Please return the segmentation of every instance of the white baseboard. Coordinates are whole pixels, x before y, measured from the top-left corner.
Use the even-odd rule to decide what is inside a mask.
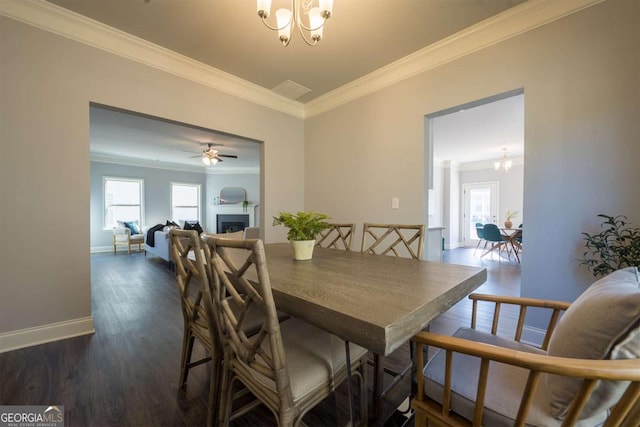
[[[91,247],[90,249],[90,253],[96,253],[113,252],[113,246],[111,245],[109,246],[101,246]],[[124,246],[119,246],[117,250],[117,252],[126,253],[128,249]],[[138,250],[137,245],[136,248],[132,247],[131,253],[134,254],[132,253],[144,252],[144,247],[140,250]]]
[[[95,333],[94,325],[92,317],[86,317],[77,319],[49,324],[41,326],[12,331],[4,333],[0,333],[0,353],[6,352],[32,346],[60,340]]]
[[[531,344],[535,346],[540,347],[543,343],[546,332],[546,330],[538,328],[528,326],[524,325],[523,330],[521,341],[528,344]]]
[[[454,249],[465,246],[460,242],[456,242],[454,243],[446,243],[445,245],[445,249]]]

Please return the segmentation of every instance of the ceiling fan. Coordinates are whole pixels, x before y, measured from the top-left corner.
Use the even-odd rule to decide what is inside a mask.
[[[229,158],[239,158],[235,155],[231,155],[221,154],[217,150],[213,148],[214,144],[209,142],[206,149],[204,149],[201,155],[193,156],[191,158],[201,157],[204,164],[208,166],[217,164],[219,162],[223,161],[222,157]]]

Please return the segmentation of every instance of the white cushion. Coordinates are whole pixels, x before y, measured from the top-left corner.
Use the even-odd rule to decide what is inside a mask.
[[[333,376],[335,372],[346,367],[346,355],[345,342],[337,337],[298,319],[293,318],[280,323],[280,330],[285,351],[287,370],[289,374],[292,394],[294,401],[302,399],[321,385],[328,385],[332,390],[335,386]],[[350,357],[353,362],[367,354],[367,350],[350,342]],[[258,380],[274,392],[276,391],[275,382],[261,376]],[[270,353],[268,339],[262,342],[262,349]]]

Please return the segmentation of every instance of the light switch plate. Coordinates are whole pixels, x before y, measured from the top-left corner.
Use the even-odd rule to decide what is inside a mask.
[[[399,209],[399,198],[395,197],[392,197],[391,201],[391,205],[392,209]]]

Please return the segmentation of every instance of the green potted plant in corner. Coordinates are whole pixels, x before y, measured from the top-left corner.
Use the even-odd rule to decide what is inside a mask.
[[[603,276],[622,268],[629,267],[640,267],[640,228],[630,227],[625,215],[612,216],[601,214],[597,216],[605,219],[601,224],[602,232],[595,234],[583,233],[586,249],[579,265],[585,265],[592,272],[595,277]]]
[[[325,229],[330,228],[330,224],[324,220],[331,218],[324,214],[313,212],[299,212],[295,214],[287,212],[280,212],[278,216],[274,217],[273,226],[282,225],[288,228],[287,238],[291,243],[294,259],[299,260],[307,260],[312,258],[313,250],[315,246],[315,238],[318,233]]]

